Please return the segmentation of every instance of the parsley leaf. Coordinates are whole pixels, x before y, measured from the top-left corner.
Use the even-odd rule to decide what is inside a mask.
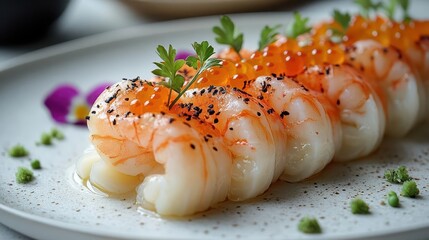
[[[345,12],[343,13],[336,9],[335,9],[333,13],[333,17],[336,23],[337,22],[341,26],[344,31],[347,30],[350,24],[351,19],[351,15],[349,13]]]
[[[378,9],[383,7],[383,5],[381,2],[375,3],[372,2],[372,0],[354,0],[354,1],[361,9],[361,13],[364,17],[368,18],[370,14],[371,11],[377,11]]]
[[[185,64],[185,60],[181,59],[175,61],[176,53],[176,49],[169,45],[168,53],[164,46],[158,45],[157,49],[157,53],[159,57],[164,61],[162,62],[153,62],[159,68],[152,71],[153,74],[166,78],[166,81],[159,82],[159,84],[164,86],[170,89],[167,103],[169,106],[171,97],[172,91],[179,93],[184,83],[184,77],[177,73],[180,68]]]
[[[341,27],[341,29],[333,28],[329,29],[332,31],[331,41],[337,43],[342,42],[343,38],[346,33],[351,21],[351,15],[348,13],[347,12],[343,13],[336,9],[333,12],[333,17],[334,21],[338,23]]]
[[[221,44],[228,45],[241,57],[240,55],[240,51],[242,47],[243,43],[243,33],[238,33],[240,34],[236,35],[235,30],[235,26],[232,20],[227,16],[222,16],[220,20],[221,24],[221,26],[217,26],[213,27],[213,31],[217,36],[215,39],[217,43]]]
[[[390,0],[388,4],[387,5],[383,5],[383,8],[389,18],[389,19],[394,20],[395,16],[395,13],[398,6],[402,9],[403,15],[403,19],[401,19],[405,22],[408,22],[413,19],[409,15],[408,11],[409,7],[409,1],[407,0]]]
[[[187,84],[179,93],[178,95],[169,106],[170,109],[190,87],[198,78],[201,73],[211,67],[220,66],[221,60],[216,58],[209,58],[215,53],[213,48],[207,41],[203,41],[200,43],[195,42],[192,45],[196,53],[196,56],[191,56],[187,57],[186,62],[187,65],[194,68],[194,69],[198,70],[194,76]],[[202,67],[198,68],[199,64]]]
[[[309,18],[302,18],[301,14],[297,12],[295,12],[293,21],[287,26],[286,32],[286,36],[290,38],[296,38],[300,35],[311,31],[311,27],[308,26],[308,24]]]
[[[266,25],[262,30],[260,36],[259,44],[258,50],[262,51],[264,48],[275,41],[275,37],[280,33],[276,30],[278,29],[282,26],[281,25],[277,25],[273,27],[268,26]]]

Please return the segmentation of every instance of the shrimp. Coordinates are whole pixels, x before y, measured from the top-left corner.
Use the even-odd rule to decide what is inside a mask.
[[[92,185],[106,193],[110,195],[122,194],[127,193],[135,189],[142,181],[141,176],[133,176],[124,174],[115,170],[115,168],[109,164],[103,161],[97,152],[94,147],[89,147],[79,159],[76,165],[76,172],[81,179],[86,180]]]
[[[195,119],[187,120],[165,107],[164,102],[169,91],[163,87],[153,85],[138,79],[122,81],[111,87],[100,95],[92,107],[88,122],[91,142],[105,165],[98,167],[102,170],[94,169],[95,163],[90,171],[90,178],[101,182],[105,179],[106,167],[129,176],[138,176],[145,179],[137,188],[137,202],[146,208],[154,210],[162,215],[184,216],[205,210],[211,206],[226,199],[230,185],[231,173],[231,156],[218,132],[212,129],[211,125]],[[212,137],[206,140],[207,133]]]
[[[429,120],[429,102],[428,104],[429,96],[429,37],[425,36],[421,36],[419,40],[412,44],[407,48],[403,52],[404,54],[411,64],[410,64],[416,71],[420,81],[417,82],[424,86],[418,86],[419,94],[419,104],[421,104],[418,120]]]
[[[279,117],[266,111],[270,108],[261,104],[252,96],[235,88],[209,86],[205,88],[188,90],[181,100],[181,104],[175,105],[189,118],[198,118],[210,123],[221,132],[226,145],[232,154],[232,176],[230,190],[228,194],[228,199],[235,201],[245,200],[261,194],[268,189],[271,183],[277,180],[285,167],[285,160],[287,155],[286,148],[287,138],[285,129]]]
[[[297,80],[307,88],[320,93],[327,97],[332,106],[333,105],[339,113],[341,125],[342,140],[334,158],[337,161],[344,161],[353,160],[368,155],[378,147],[383,137],[385,129],[385,117],[382,103],[375,91],[363,80],[353,68],[347,65],[327,65],[323,66],[314,66],[307,69],[304,73],[297,76]],[[324,104],[325,107],[330,104]]]
[[[347,51],[347,62],[359,70],[370,83],[374,86],[379,86],[383,91],[381,98],[387,101],[387,116],[386,133],[388,136],[399,137],[403,136],[409,132],[418,121],[420,108],[423,104],[424,99],[419,91],[419,81],[408,64],[402,58],[402,54],[397,50],[390,47],[384,47],[379,43],[373,40],[361,40],[354,43]]]
[[[319,101],[299,84],[289,78],[277,77],[268,77],[258,77],[255,81],[245,85],[246,90],[271,107],[265,111],[278,114],[285,126],[288,139],[286,146],[287,157],[285,167],[281,179],[286,181],[293,182],[300,181],[309,177],[323,169],[331,160],[335,152],[335,143],[333,130],[329,116]]]

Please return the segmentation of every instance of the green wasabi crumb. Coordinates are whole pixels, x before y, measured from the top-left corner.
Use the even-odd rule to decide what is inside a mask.
[[[57,129],[55,128],[54,127],[51,131],[51,136],[56,139],[59,140],[63,140],[65,138],[64,134]]]
[[[314,234],[323,232],[322,231],[321,228],[316,218],[305,217],[301,219],[298,225],[298,230],[304,233]]]
[[[41,169],[41,164],[39,160],[37,159],[36,159],[32,161],[31,164],[32,169],[37,170],[37,169]]]
[[[415,198],[419,193],[420,192],[415,181],[405,181],[403,184],[402,188],[401,195],[405,197]]]
[[[29,154],[27,150],[24,147],[24,146],[18,144],[13,147],[9,149],[9,155],[12,157],[24,157],[28,155]]]
[[[411,180],[411,178],[408,173],[408,171],[405,166],[401,166],[396,169],[390,169],[386,170],[384,174],[384,178],[389,182],[394,183],[402,183],[406,181]]]
[[[356,198],[352,200],[350,204],[352,213],[355,214],[369,214],[369,207],[363,200],[359,198]]]
[[[395,207],[399,207],[399,199],[397,195],[394,191],[390,191],[387,195],[387,201],[390,206]]]
[[[40,144],[45,145],[51,145],[52,143],[52,138],[51,134],[46,133],[42,133],[40,140]]]
[[[24,167],[19,167],[15,175],[16,177],[16,181],[21,184],[23,184],[31,182],[33,179],[33,172],[30,170]]]

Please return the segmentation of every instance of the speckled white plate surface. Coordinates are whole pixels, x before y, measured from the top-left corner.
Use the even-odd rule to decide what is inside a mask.
[[[84,90],[106,81],[115,82],[123,77],[148,76],[156,57],[154,49],[159,44],[171,44],[180,49],[190,49],[190,42],[213,38],[210,29],[217,22],[218,18],[202,18],[197,20],[190,20],[156,24],[97,36],[51,48],[27,56],[0,67],[0,222],[21,233],[39,239],[201,239],[313,239],[424,239],[429,233],[429,125],[421,125],[404,139],[392,140],[386,139],[376,153],[365,159],[345,164],[331,164],[320,174],[304,182],[293,184],[277,182],[265,194],[250,201],[237,203],[225,202],[206,212],[190,218],[178,219],[162,219],[155,214],[139,210],[133,201],[133,197],[113,199],[94,194],[73,180],[73,165],[76,159],[89,144],[87,129],[74,126],[58,126],[66,134],[66,140],[58,142],[49,147],[35,145],[42,132],[50,130],[54,125],[42,103],[44,96],[59,83],[72,83]],[[400,191],[400,186],[388,183],[382,178],[385,168],[395,168],[400,165],[407,166],[422,192],[417,199],[401,198],[401,207],[396,209],[381,204],[389,190]],[[246,46],[253,48],[256,44],[259,30],[264,24],[286,23],[291,15],[279,13],[233,16],[246,38]],[[14,175],[18,166],[29,166],[29,159],[39,158],[44,168],[35,172],[36,180],[26,185],[16,184]],[[300,218],[307,215],[317,217],[323,229],[323,233],[319,235],[304,235],[297,230],[297,224]],[[370,204],[371,214],[362,216],[352,215],[349,209],[349,200],[358,195]],[[7,156],[7,149],[20,142],[32,152],[29,158],[14,159]]]

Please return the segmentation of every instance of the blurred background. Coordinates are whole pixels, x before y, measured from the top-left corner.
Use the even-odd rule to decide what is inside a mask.
[[[34,0],[30,1],[24,0],[0,0],[0,64],[22,54],[52,45],[103,32],[150,23],[198,16],[230,13],[297,10],[321,1],[307,0]]]

